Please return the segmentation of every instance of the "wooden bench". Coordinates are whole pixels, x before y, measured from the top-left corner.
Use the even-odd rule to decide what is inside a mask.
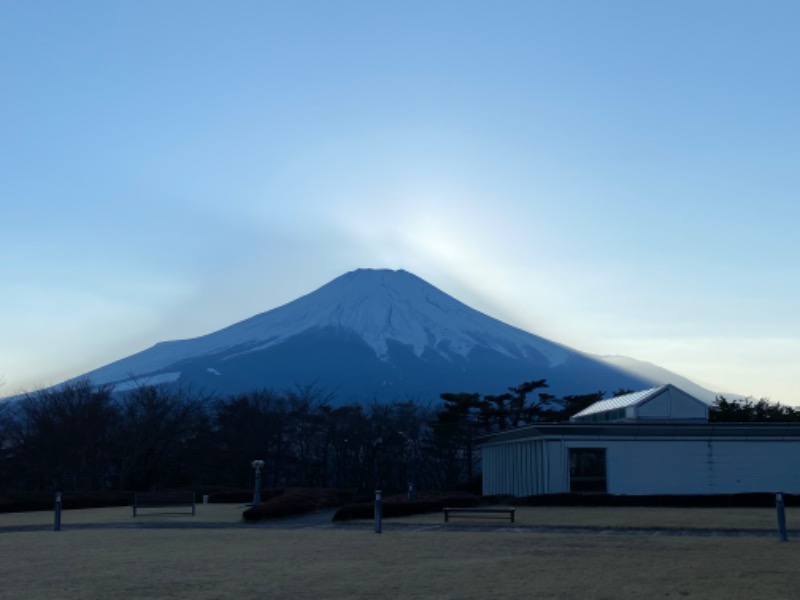
[[[144,508],[153,508],[184,507],[191,508],[191,514],[195,516],[195,496],[194,492],[143,492],[135,494],[132,508],[133,512],[133,517],[137,517],[137,509]]]
[[[449,522],[451,514],[466,516],[474,516],[478,517],[482,516],[492,518],[496,515],[505,515],[509,517],[511,522],[515,523],[515,507],[462,507],[454,508],[444,508],[444,521]]]

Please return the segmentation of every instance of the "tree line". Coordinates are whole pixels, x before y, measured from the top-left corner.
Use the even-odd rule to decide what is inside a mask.
[[[253,481],[252,459],[264,460],[263,483],[271,488],[292,485],[335,487],[364,492],[380,487],[388,492],[405,491],[410,483],[417,489],[447,489],[464,484],[475,478],[475,440],[480,436],[537,421],[558,420],[567,416],[566,407],[578,408],[602,397],[602,393],[557,399],[541,392],[532,400],[533,392],[548,387],[545,381],[526,382],[499,395],[443,393],[437,406],[411,401],[339,405],[314,386],[285,391],[261,390],[219,398],[173,387],[143,385],[123,394],[113,394],[111,388],[82,380],[27,394],[17,401],[0,403],[0,490],[142,490],[199,485],[248,489]]]
[[[384,406],[347,405],[334,408],[318,390],[309,388],[279,393],[265,389],[220,399],[165,386],[142,386],[116,397],[109,388],[81,381],[26,395],[18,401],[0,404],[0,490],[90,490],[109,489],[142,490],[201,485],[241,488],[252,487],[254,458],[264,460],[263,479],[266,486],[298,485],[372,489],[378,476],[396,485],[417,458],[411,451],[408,440],[418,440],[427,415],[425,407],[411,402]]]
[[[757,400],[751,398],[733,399],[729,400],[723,396],[718,396],[709,412],[709,420],[716,422],[800,422],[800,408],[784,405],[779,402],[773,402],[765,398]]]
[[[284,391],[262,390],[218,398],[173,387],[143,385],[123,394],[113,394],[112,389],[82,380],[31,393],[18,400],[0,403],[0,490],[143,490],[193,486],[250,488],[253,481],[252,459],[264,460],[263,485],[276,488],[289,485],[335,487],[366,493],[378,487],[390,493],[404,491],[410,483],[417,489],[450,489],[476,480],[477,446],[482,436],[540,422],[566,421],[574,414],[604,397],[604,392],[558,398],[546,392],[546,380],[527,381],[500,394],[442,393],[436,406],[409,401],[386,404],[334,404],[331,398],[313,386]],[[763,400],[730,401],[720,396],[709,414],[712,421],[800,421],[800,410]],[[618,390],[616,396],[631,390]]]

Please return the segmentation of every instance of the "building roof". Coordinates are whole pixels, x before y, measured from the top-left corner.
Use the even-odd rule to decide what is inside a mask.
[[[536,439],[626,439],[630,440],[651,439],[671,440],[688,439],[726,439],[740,441],[763,439],[800,441],[800,423],[736,423],[680,422],[668,423],[630,422],[620,423],[586,424],[582,423],[545,423],[493,434],[480,439],[478,444],[483,445],[529,441]]]
[[[639,405],[653,398],[670,387],[670,383],[661,386],[627,394],[599,401],[591,405],[573,416],[573,419],[590,415]]]

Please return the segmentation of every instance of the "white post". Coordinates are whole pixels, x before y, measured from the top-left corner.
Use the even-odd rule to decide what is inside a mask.
[[[374,532],[380,534],[382,531],[382,490],[376,490],[375,495],[375,506],[374,510],[375,520],[375,527]]]
[[[54,531],[60,531],[61,527],[61,520],[62,498],[62,492],[56,492],[55,498],[54,517]]]
[[[787,529],[786,528],[785,511],[784,502],[782,493],[776,493],[776,504],[779,538],[782,541],[788,541]]]
[[[261,469],[264,465],[264,460],[252,460],[251,465],[255,470],[255,485],[253,501],[253,506],[258,506],[261,502]]]

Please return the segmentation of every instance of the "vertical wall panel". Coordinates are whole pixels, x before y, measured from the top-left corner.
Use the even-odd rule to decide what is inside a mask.
[[[663,439],[615,440],[597,438],[567,441],[535,439],[482,447],[484,494],[513,494],[521,496],[569,491],[567,451],[569,447],[603,447],[607,449],[608,492],[612,494],[694,494],[772,492],[800,493],[800,442],[775,439]]]

